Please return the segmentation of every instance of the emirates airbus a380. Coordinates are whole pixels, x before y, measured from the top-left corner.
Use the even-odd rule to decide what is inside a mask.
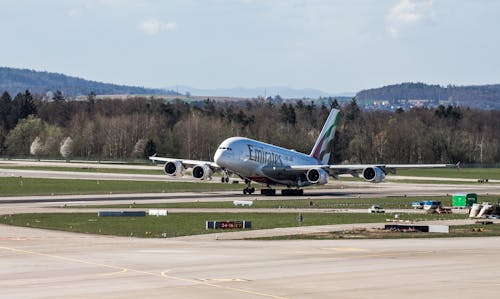
[[[174,176],[182,176],[185,169],[192,168],[192,174],[194,178],[202,180],[210,179],[214,172],[222,173],[222,182],[229,182],[229,175],[234,174],[244,179],[247,185],[243,190],[243,194],[251,194],[256,191],[250,184],[254,182],[260,183],[267,186],[260,191],[264,195],[275,195],[276,191],[270,187],[274,185],[280,185],[288,187],[280,191],[284,195],[303,195],[302,187],[313,185],[322,185],[327,183],[329,176],[337,179],[340,174],[350,174],[356,177],[362,176],[366,181],[377,183],[383,182],[387,173],[394,173],[396,169],[423,168],[435,168],[454,167],[459,166],[454,164],[375,164],[335,165],[329,164],[330,155],[333,148],[332,142],[339,119],[339,110],[332,109],[320,134],[312,150],[309,155],[251,139],[242,137],[232,137],[225,140],[220,144],[214,156],[214,161],[204,161],[157,157],[156,155],[149,157],[150,160],[164,162],[164,170],[167,175]]]

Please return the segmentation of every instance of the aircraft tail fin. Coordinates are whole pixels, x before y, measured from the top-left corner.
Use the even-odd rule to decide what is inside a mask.
[[[332,109],[316,142],[310,154],[310,156],[315,158],[323,165],[329,164],[330,155],[333,149],[333,145],[332,143],[339,120],[339,113],[340,111],[336,109]]]

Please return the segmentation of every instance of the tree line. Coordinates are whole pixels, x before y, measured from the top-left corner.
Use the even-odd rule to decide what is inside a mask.
[[[331,108],[340,108],[341,116],[333,146],[332,163],[452,163],[460,161],[464,163],[498,163],[500,159],[500,111],[490,110],[477,110],[448,106],[440,106],[436,109],[414,109],[407,111],[399,110],[395,112],[361,110],[355,99],[341,107],[335,100],[322,104],[316,104],[312,101],[285,101],[277,103],[267,99],[259,99],[235,102],[215,102],[209,99],[200,102],[168,101],[156,98],[140,97],[124,99],[96,99],[95,94],[89,94],[84,101],[68,101],[60,91],[56,92],[50,102],[26,91],[12,98],[8,92],[3,93],[0,100],[0,155],[6,157],[24,157],[105,160],[121,160],[142,159],[155,153],[163,156],[202,160],[211,160],[216,149],[223,139],[233,136],[245,136],[302,152],[309,153],[328,115]]]

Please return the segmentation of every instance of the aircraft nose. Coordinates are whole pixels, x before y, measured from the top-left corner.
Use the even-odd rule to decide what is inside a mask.
[[[218,149],[215,154],[214,157],[214,162],[218,165],[222,167],[227,167],[228,161],[231,155],[229,154],[227,150]]]
[[[223,157],[223,151],[220,149],[219,149],[215,152],[214,157],[214,162],[219,165],[221,164],[219,163],[223,161],[222,155]]]

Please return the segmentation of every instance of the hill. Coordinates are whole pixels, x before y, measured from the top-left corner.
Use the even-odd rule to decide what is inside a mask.
[[[157,94],[176,95],[174,91],[162,89],[153,89],[135,86],[129,86],[98,82],[75,77],[67,76],[63,74],[5,67],[0,67],[0,93],[7,91],[13,96],[28,89],[35,94],[45,94],[48,92],[54,92],[58,90],[62,91],[65,96],[71,96],[86,95],[93,92],[99,95],[120,94]]]
[[[422,83],[400,83],[402,84],[391,85],[378,88],[363,90],[356,94],[356,98],[360,101],[388,101],[392,103],[397,103],[402,100],[427,100],[437,105],[441,103],[463,106],[467,106],[472,108],[487,109],[500,109],[500,84],[490,85],[464,86],[459,86],[449,85],[445,87],[437,85],[429,85]]]

